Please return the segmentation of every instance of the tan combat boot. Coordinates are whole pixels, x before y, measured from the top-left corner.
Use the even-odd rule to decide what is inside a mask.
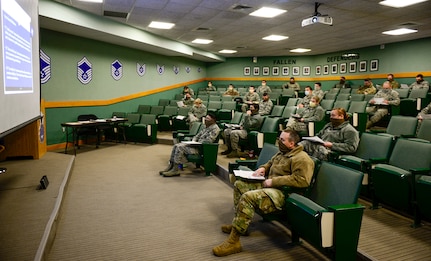
[[[243,250],[242,249],[240,241],[240,233],[234,228],[232,228],[231,232],[228,238],[221,244],[220,245],[213,248],[213,254],[220,257],[229,255],[241,252]]]

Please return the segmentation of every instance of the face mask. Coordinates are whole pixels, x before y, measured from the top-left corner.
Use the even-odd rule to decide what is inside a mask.
[[[309,105],[309,106],[313,108],[317,106],[318,105],[314,102],[310,102]]]
[[[331,118],[330,121],[332,123],[333,127],[337,127],[344,122],[344,119],[339,119]]]
[[[311,93],[309,91],[305,91],[305,95],[309,96],[308,95]]]
[[[278,144],[280,152],[285,153],[290,152],[291,150],[291,149],[287,147],[284,143],[280,141]]]
[[[249,93],[254,93],[254,90],[249,90]]]
[[[382,89],[382,92],[387,94],[390,93],[391,90],[389,89]]]
[[[262,86],[266,86],[266,83],[262,83]]]
[[[228,90],[233,90],[233,87],[229,87]]]

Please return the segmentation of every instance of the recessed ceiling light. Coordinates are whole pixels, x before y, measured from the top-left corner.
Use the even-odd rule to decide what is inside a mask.
[[[382,34],[393,35],[401,35],[413,33],[415,33],[419,30],[413,29],[402,28],[398,29],[382,32]]]
[[[288,38],[287,36],[275,35],[271,35],[267,36],[261,39],[264,39],[262,40],[278,41],[284,40]]]
[[[228,54],[236,53],[238,51],[234,50],[222,49],[224,50],[219,51],[219,53],[223,53]]]
[[[83,2],[100,3],[103,3],[103,0],[77,0]]]
[[[297,48],[295,49],[291,49],[290,52],[303,53],[311,51],[311,49],[301,48]]]
[[[262,17],[267,18],[271,18],[279,15],[288,11],[284,10],[275,8],[263,7],[259,9],[249,14],[249,15],[254,16]]]
[[[379,4],[388,6],[398,8],[404,7],[427,1],[429,0],[387,0],[379,2]]]
[[[193,40],[192,43],[201,44],[209,44],[213,42],[213,40],[205,39],[198,39],[200,38]]]
[[[171,23],[161,22],[152,21],[149,25],[149,27],[153,28],[162,29],[170,29],[176,24]]]

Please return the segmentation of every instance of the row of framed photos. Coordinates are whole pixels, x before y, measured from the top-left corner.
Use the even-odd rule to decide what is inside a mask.
[[[318,65],[315,68],[315,75],[341,74],[346,73],[367,72],[367,70],[372,71],[378,71],[379,61],[376,59],[372,59],[374,60],[366,61],[366,60],[357,62],[357,61],[346,63],[335,64]],[[244,69],[244,75],[248,76],[252,75],[255,76],[264,75],[262,76],[270,75],[271,71],[273,76],[281,75],[286,76],[292,75],[293,76],[297,76],[301,74],[301,66],[295,66],[291,67],[286,66],[280,67],[276,66],[272,67],[272,69],[268,66],[261,67],[257,66],[253,67],[247,66]],[[302,66],[302,75],[307,76],[311,74],[311,66]]]

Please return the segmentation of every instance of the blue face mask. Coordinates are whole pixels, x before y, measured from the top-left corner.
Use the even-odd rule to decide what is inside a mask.
[[[305,91],[305,95],[309,96],[308,95],[311,93],[309,91]]]

